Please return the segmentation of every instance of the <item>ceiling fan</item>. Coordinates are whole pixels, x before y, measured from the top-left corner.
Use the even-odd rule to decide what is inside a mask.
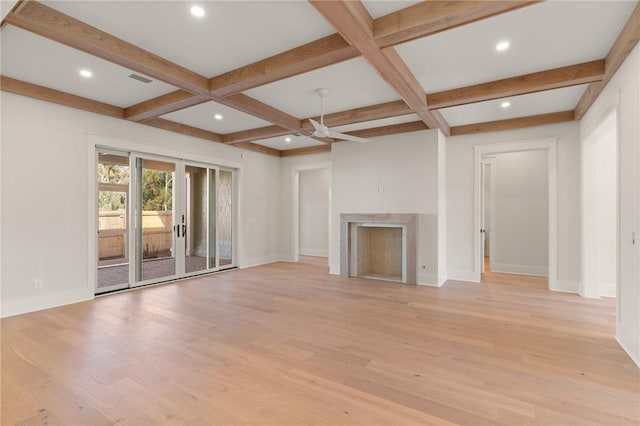
[[[312,136],[323,138],[332,138],[351,141],[365,143],[371,140],[337,132],[324,125],[324,99],[328,93],[328,89],[324,88],[315,89],[315,93],[321,98],[321,110],[320,123],[312,119],[309,119],[315,130]]]

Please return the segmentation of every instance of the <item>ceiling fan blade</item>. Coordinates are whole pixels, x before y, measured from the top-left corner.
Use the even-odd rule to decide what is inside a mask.
[[[315,129],[315,130],[320,131],[322,130],[322,126],[316,121],[312,119],[309,119],[309,120]]]
[[[329,131],[327,127],[323,125],[312,119],[309,119],[309,120],[315,129],[315,131],[312,136],[321,137],[328,137],[328,133]]]
[[[367,143],[371,141],[368,139],[341,133],[331,130],[328,131],[328,136],[333,138],[363,143]]]

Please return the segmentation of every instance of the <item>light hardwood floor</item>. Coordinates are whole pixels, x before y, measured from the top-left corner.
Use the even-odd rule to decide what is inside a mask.
[[[136,424],[370,425],[451,424],[480,425],[623,425],[639,423],[639,371],[614,340],[615,300],[587,300],[571,294],[552,293],[543,288],[506,282],[475,284],[450,282],[440,289],[328,276],[324,265],[308,263],[279,263],[107,296],[88,302],[2,319],[2,424],[56,424],[75,425]]]

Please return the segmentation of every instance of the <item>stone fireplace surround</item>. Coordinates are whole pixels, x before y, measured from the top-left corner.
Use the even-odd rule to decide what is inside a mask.
[[[340,233],[340,275],[345,277],[352,276],[351,272],[357,264],[358,260],[352,251],[357,242],[353,240],[354,228],[375,228],[377,224],[382,228],[400,228],[406,237],[403,240],[403,251],[402,256],[404,264],[402,279],[389,278],[390,281],[400,281],[407,284],[417,284],[417,248],[418,226],[418,214],[377,213],[361,213],[359,214],[341,214]]]

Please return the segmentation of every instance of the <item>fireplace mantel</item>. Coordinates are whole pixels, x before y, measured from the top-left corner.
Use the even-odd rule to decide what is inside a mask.
[[[372,213],[367,213],[345,214],[341,214],[340,235],[340,275],[346,277],[351,275],[352,265],[352,234],[351,230],[353,226],[374,226],[378,224],[381,226],[397,226],[406,229],[406,242],[403,255],[406,260],[406,274],[404,283],[411,284],[417,284],[417,248],[418,226],[418,214]]]

